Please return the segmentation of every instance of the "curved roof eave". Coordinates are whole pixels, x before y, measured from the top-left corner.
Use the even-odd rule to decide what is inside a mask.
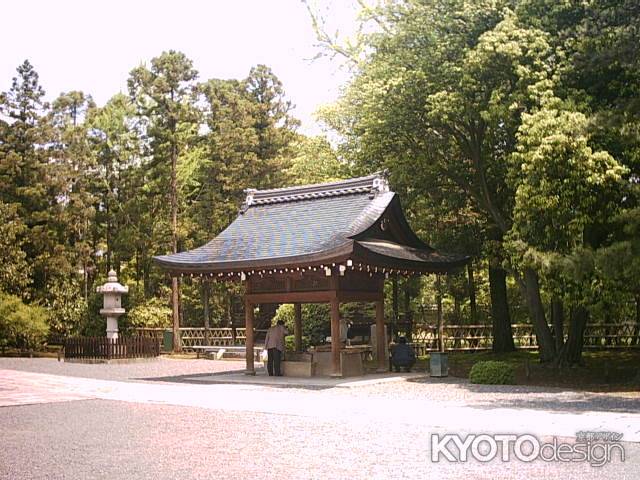
[[[300,267],[325,262],[329,263],[347,260],[353,254],[353,240],[348,240],[343,244],[330,250],[324,250],[308,254],[245,260],[241,259],[232,261],[202,262],[190,263],[167,260],[172,255],[156,256],[152,258],[155,262],[170,271],[177,272],[211,273],[234,272],[269,269],[285,267]]]

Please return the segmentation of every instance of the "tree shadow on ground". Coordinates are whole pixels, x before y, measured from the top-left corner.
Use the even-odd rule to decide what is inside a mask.
[[[335,385],[307,385],[300,383],[293,384],[285,383],[278,383],[277,378],[272,382],[265,381],[266,377],[265,369],[257,368],[256,375],[260,379],[247,375],[240,382],[236,377],[244,373],[244,369],[233,370],[221,372],[190,374],[158,377],[149,377],[133,379],[136,380],[153,382],[176,383],[198,385],[236,385],[240,386],[244,385],[261,386],[283,389],[294,389],[313,390],[317,391],[335,388]],[[224,380],[226,376],[229,380]]]
[[[472,408],[489,409],[500,408],[523,409],[528,409],[550,411],[561,413],[625,413],[636,414],[640,413],[640,399],[607,395],[605,394],[593,394],[585,393],[583,399],[574,398],[568,399],[558,398],[560,399],[536,398],[504,399],[498,402],[488,402],[481,404],[473,404]]]
[[[431,377],[406,380],[413,383],[450,385],[478,395],[477,400],[470,396],[468,406],[473,408],[488,409],[504,408],[517,409],[528,409],[572,413],[607,412],[640,414],[640,394],[636,393],[629,395],[594,392],[579,391],[564,387],[525,385],[483,385],[470,383],[468,379],[451,377],[435,378]]]

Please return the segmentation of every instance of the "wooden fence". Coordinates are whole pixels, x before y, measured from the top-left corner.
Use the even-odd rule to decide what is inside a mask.
[[[226,327],[204,329],[204,327],[181,327],[179,331],[183,351],[191,351],[194,346],[223,346],[244,345],[246,340],[246,329],[243,327],[234,328]],[[161,346],[163,341],[164,328],[137,328],[132,330],[132,334],[141,337],[154,339],[157,344]],[[256,340],[263,339],[267,331],[258,329],[255,332]]]
[[[155,357],[159,355],[160,351],[158,342],[152,339],[139,336],[131,337],[120,337],[116,339],[110,339],[106,337],[70,337],[65,340],[64,345],[64,357],[70,359],[103,360],[145,358]]]
[[[591,349],[640,348],[640,327],[633,323],[616,323],[587,325],[584,336],[584,348]],[[446,351],[472,351],[491,350],[492,344],[491,325],[448,325],[443,327],[443,339]],[[413,329],[412,342],[419,356],[438,349],[438,330],[436,325],[419,325]],[[513,324],[512,328],[515,347],[519,349],[537,349],[537,340],[532,325],[528,324]]]
[[[640,348],[640,327],[634,323],[606,324],[588,324],[584,334],[585,348],[590,349],[607,348]],[[444,343],[446,351],[472,351],[491,350],[492,344],[491,325],[444,325],[443,330]],[[244,345],[246,338],[246,328],[235,328],[235,336],[232,328],[211,328],[207,331],[202,328],[179,328],[183,350],[189,351],[195,346],[221,346]],[[412,342],[419,356],[438,349],[438,328],[434,325],[415,324],[413,329]],[[514,343],[518,349],[537,349],[536,337],[531,324],[512,324]],[[157,345],[162,345],[164,328],[139,328],[132,331],[133,335],[154,339]],[[267,330],[256,330],[256,340],[258,344]],[[402,334],[406,334],[401,327],[397,330]]]

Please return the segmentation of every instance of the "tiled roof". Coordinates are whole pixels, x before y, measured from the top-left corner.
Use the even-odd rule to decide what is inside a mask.
[[[368,176],[330,183],[268,190],[248,190],[246,199],[237,218],[220,234],[204,246],[186,252],[154,257],[161,266],[174,271],[203,271],[220,272],[307,264],[335,259],[351,258],[357,243],[379,255],[387,255],[377,247],[353,238],[359,237],[379,221],[392,202],[397,201],[395,193],[389,191],[386,179],[382,173]],[[433,257],[419,257],[420,253],[414,250],[412,257],[391,255],[389,259],[412,264],[429,262]],[[433,252],[424,249],[424,254]]]
[[[427,263],[435,269],[444,268],[456,264],[463,264],[467,262],[467,257],[463,255],[445,253],[430,249],[431,250],[417,248],[399,244],[387,240],[374,239],[365,241],[357,241],[358,245],[361,246],[370,252],[384,257],[396,259],[407,262],[411,262],[418,270],[421,264]]]
[[[335,182],[274,189],[264,190],[256,190],[250,189],[246,191],[247,195],[247,199],[243,206],[271,204],[330,197],[356,194],[369,193],[373,194],[384,189],[381,185],[386,185],[386,179],[380,174],[375,174],[365,177],[356,178]],[[384,182],[379,185],[378,182]]]

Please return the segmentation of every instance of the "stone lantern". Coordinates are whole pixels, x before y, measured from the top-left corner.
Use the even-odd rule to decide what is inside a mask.
[[[99,313],[107,318],[107,338],[114,340],[118,338],[118,317],[125,313],[125,309],[121,307],[121,295],[128,292],[128,287],[124,286],[117,282],[116,272],[112,269],[108,274],[108,282],[97,288],[97,292],[104,294],[103,303],[103,307]]]

